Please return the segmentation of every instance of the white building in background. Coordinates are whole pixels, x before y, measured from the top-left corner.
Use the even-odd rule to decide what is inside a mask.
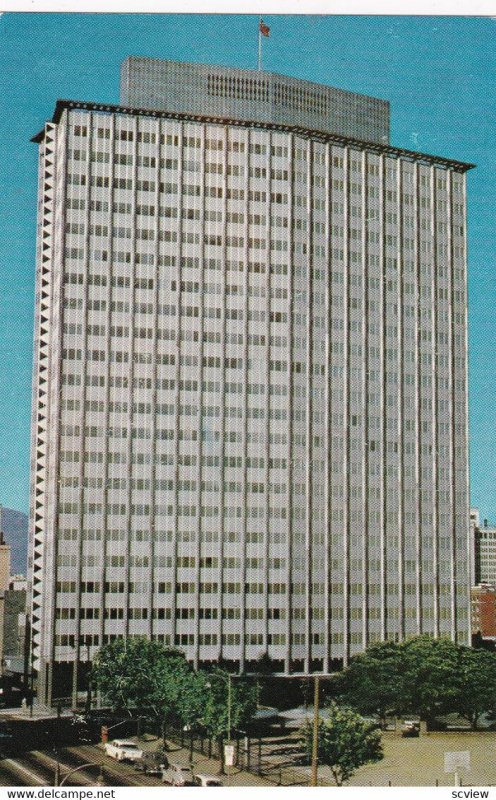
[[[472,585],[487,584],[496,588],[496,528],[488,524],[487,518],[481,523],[479,510],[473,507],[470,511],[470,522],[472,541],[472,557],[474,562],[473,566]]]
[[[32,638],[42,697],[48,701],[79,675],[97,648],[118,636],[143,634],[182,648],[197,666],[223,658],[233,670],[249,671],[264,652],[280,673],[332,671],[370,643],[425,632],[469,643],[469,512],[467,456],[467,334],[465,176],[469,164],[389,146],[388,103],[281,76],[259,72],[130,58],[123,66],[122,106],[59,100],[53,118],[35,138],[40,151],[31,535]]]

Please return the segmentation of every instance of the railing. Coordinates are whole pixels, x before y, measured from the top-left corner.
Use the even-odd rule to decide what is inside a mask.
[[[276,785],[285,786],[308,785],[308,779],[305,775],[298,771],[296,766],[288,760],[277,762],[268,758],[264,751],[268,746],[261,737],[250,737],[238,734],[233,743],[235,747],[235,761],[237,768],[265,778]],[[202,735],[197,732],[181,731],[169,731],[167,739],[182,748],[189,747],[190,759],[193,762],[193,754],[198,753],[209,759],[221,759],[220,743],[216,740]]]

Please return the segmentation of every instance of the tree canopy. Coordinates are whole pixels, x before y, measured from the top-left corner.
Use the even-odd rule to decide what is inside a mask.
[[[467,647],[462,647],[459,652],[457,710],[459,714],[469,721],[473,729],[476,729],[481,716],[486,712],[493,714],[496,710],[496,653],[482,649],[478,650]]]
[[[390,642],[382,642],[370,646],[365,652],[358,655],[352,659],[348,668],[338,676],[336,687],[344,702],[365,714],[377,714],[383,723],[388,712],[394,712],[401,704],[402,680],[402,654],[396,643]]]
[[[444,638],[436,639],[423,635],[408,640],[398,645],[402,658],[402,677],[401,682],[402,700],[399,707],[399,712],[415,713],[428,722],[444,714],[457,710],[458,690],[458,680],[457,671],[459,646],[450,640]]]
[[[329,766],[334,779],[338,786],[349,780],[359,767],[365,764],[377,762],[383,758],[383,753],[380,732],[376,726],[366,721],[354,711],[346,707],[339,707],[336,703],[332,702],[329,707],[329,715],[327,719],[319,721],[318,732],[318,763]],[[308,722],[302,732],[302,741],[309,761],[312,755],[313,728],[312,723]]]
[[[230,680],[230,718],[231,730],[240,730],[251,720],[255,713],[257,706],[257,690],[254,684],[245,680],[230,677],[227,672],[218,669],[208,673],[201,673],[204,681],[202,720],[202,726],[209,735],[215,738],[222,739],[227,738],[229,725],[227,700]]]
[[[128,710],[140,709],[167,724],[181,721],[183,707],[181,703],[185,689],[191,679],[192,671],[182,651],[171,648],[167,648],[159,643],[140,637],[132,638],[120,638],[100,648],[93,662],[92,679],[104,697],[114,710]]]
[[[462,715],[475,729],[482,714],[496,709],[496,653],[459,645],[446,638],[435,639],[425,634],[400,643],[388,642],[372,645],[365,652],[354,657],[349,665],[337,679],[335,687],[339,696],[352,707],[364,714],[376,714],[383,720],[387,714],[417,714],[429,723],[437,717],[453,712]]]
[[[221,741],[228,737],[229,719],[231,730],[241,729],[252,719],[257,707],[257,689],[253,683],[228,673],[218,668],[211,672],[195,671],[187,661],[183,652],[142,637],[119,638],[99,649],[94,660],[92,670],[92,680],[102,694],[104,699],[114,710],[145,713],[161,724],[165,743],[166,727],[173,725],[202,730],[208,735]]]

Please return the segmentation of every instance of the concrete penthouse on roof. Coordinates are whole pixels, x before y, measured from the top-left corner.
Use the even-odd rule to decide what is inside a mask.
[[[333,671],[372,642],[424,633],[470,643],[465,172],[473,165],[390,146],[388,103],[294,79],[249,71],[132,58],[124,63],[121,105],[59,101],[53,118],[39,135],[39,196],[30,571],[33,655],[44,700],[82,688],[88,664],[99,647],[119,636],[145,635],[182,649],[196,666],[224,660],[233,671],[251,671],[265,652],[282,675]]]
[[[194,114],[296,126],[344,135],[350,137],[389,144],[389,105],[387,101],[281,75],[258,71],[144,58],[130,57],[123,62],[121,70],[121,104],[126,106],[182,112],[186,110]]]

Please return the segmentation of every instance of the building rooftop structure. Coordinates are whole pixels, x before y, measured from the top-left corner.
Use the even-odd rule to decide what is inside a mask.
[[[283,75],[262,71],[139,57],[132,56],[124,61],[121,70],[121,104],[125,106],[144,107],[149,109],[186,112],[207,116],[224,117],[304,127],[387,144],[390,130],[388,101],[351,92]]]

